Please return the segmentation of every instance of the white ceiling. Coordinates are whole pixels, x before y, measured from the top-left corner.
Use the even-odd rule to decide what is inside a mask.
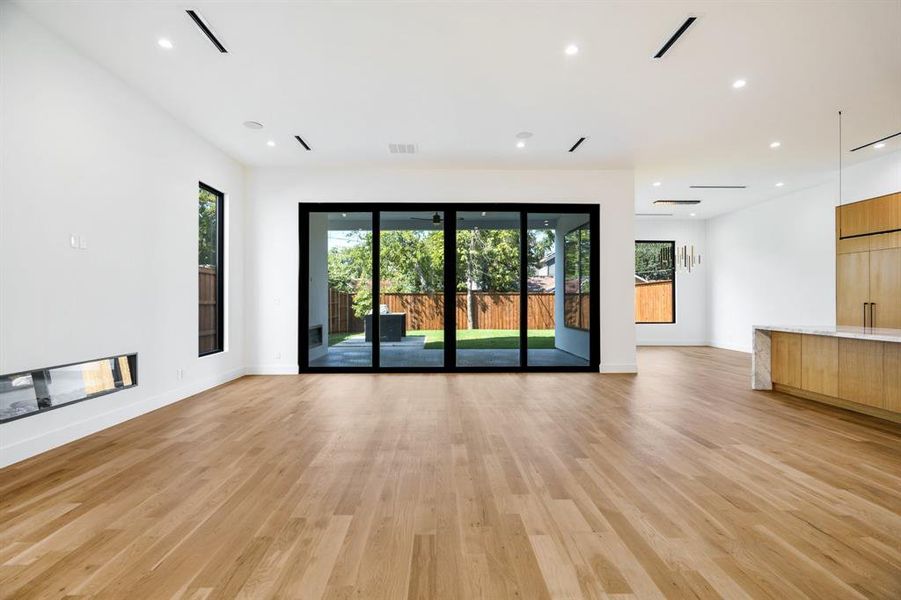
[[[662,212],[649,204],[657,198],[703,198],[701,207],[674,211],[707,217],[821,182],[837,162],[836,110],[843,109],[845,150],[901,130],[901,1],[785,2],[264,2],[21,2],[31,14],[236,159],[250,166],[344,166],[485,169],[636,169],[636,212]],[[198,10],[230,50],[219,54],[184,12],[185,7]],[[650,58],[690,13],[700,18],[661,61]],[[746,191],[694,193],[689,185],[746,184]],[[386,147],[391,142],[416,143],[416,155],[390,155]],[[515,133],[526,130],[535,133],[522,150],[515,147]],[[846,164],[876,155],[868,150],[845,154]],[[575,154],[565,151],[582,135],[589,138]],[[299,133],[314,149],[306,153],[292,138]],[[265,123],[261,132],[242,127],[246,119]],[[573,42],[581,48],[577,56],[564,55],[564,47]],[[735,90],[730,84],[739,77],[748,80],[745,89]],[[175,43],[172,51],[157,46],[161,36]],[[883,152],[901,147],[899,136]],[[774,139],[783,142],[778,151],[768,148]]]

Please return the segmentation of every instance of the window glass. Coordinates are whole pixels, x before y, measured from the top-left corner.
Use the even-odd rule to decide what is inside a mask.
[[[675,241],[637,241],[635,248],[635,323],[675,323]]]

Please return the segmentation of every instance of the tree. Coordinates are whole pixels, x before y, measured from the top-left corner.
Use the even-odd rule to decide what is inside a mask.
[[[672,276],[673,265],[671,255],[672,246],[667,242],[641,242],[635,244],[635,274],[650,281],[670,280]]]
[[[205,266],[214,266],[217,262],[218,229],[217,216],[218,197],[204,188],[200,188],[199,195],[199,242],[198,246],[199,254],[198,264]]]
[[[521,287],[519,264],[519,231],[515,229],[499,229],[487,230],[475,228],[456,231],[457,254],[456,259],[457,276],[456,291],[466,291],[468,314],[473,316],[473,291],[502,292],[517,292]],[[381,232],[380,245],[380,265],[381,291],[385,293],[440,293],[444,286],[444,232],[439,230],[398,230]],[[355,314],[360,317],[372,310],[372,232],[358,231],[347,235],[345,245],[330,249],[328,257],[328,274],[330,287],[345,293],[353,294]],[[540,261],[554,246],[554,234],[552,230],[533,230],[528,232],[528,274],[537,272]],[[474,327],[470,317],[469,328]]]

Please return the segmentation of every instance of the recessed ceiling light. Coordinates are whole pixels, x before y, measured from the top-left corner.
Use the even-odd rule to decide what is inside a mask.
[[[781,142],[777,141],[775,141],[770,144],[770,148],[775,149],[775,148],[779,148],[781,146]]]
[[[268,142],[267,140],[267,146],[272,147],[273,147],[276,145],[274,141],[273,140],[269,140]]]
[[[565,47],[565,54],[571,56],[578,54],[579,50],[578,46],[574,44],[571,44]]]
[[[873,145],[874,149],[879,149],[884,148],[886,144],[883,142]]]
[[[661,182],[660,181],[656,181],[655,183],[654,181],[652,185],[655,187],[659,187],[661,186]]]
[[[695,217],[696,215],[697,214],[693,212],[691,213],[690,214],[691,217]]]
[[[527,131],[523,131],[516,134],[516,138],[519,139],[527,139],[533,136],[532,132]]]
[[[164,38],[160,38],[158,41],[158,45],[163,48],[166,49],[172,49],[173,47],[173,43],[168,39]]]
[[[783,187],[784,185],[784,183],[782,182],[778,182],[774,185],[777,187]]]
[[[520,140],[520,141],[517,142],[516,147],[519,148],[524,148],[525,146],[525,141]]]
[[[739,79],[735,81],[734,81],[732,85],[733,88],[738,89],[745,87],[747,82],[743,79]]]
[[[247,128],[255,130],[258,130],[263,128],[263,124],[259,122],[255,121],[246,121],[242,124]]]

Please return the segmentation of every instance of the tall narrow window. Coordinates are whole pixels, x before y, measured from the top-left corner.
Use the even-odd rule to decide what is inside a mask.
[[[635,323],[658,323],[671,324],[676,322],[675,307],[675,241],[636,241],[635,252]]]
[[[198,258],[199,304],[199,356],[221,352],[224,348],[224,253],[223,249],[224,233],[224,195],[220,192],[200,182],[198,211],[199,217]]]

